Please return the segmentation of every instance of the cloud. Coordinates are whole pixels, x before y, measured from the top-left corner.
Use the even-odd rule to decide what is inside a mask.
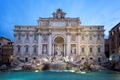
[[[37,25],[37,21],[38,17],[51,17],[53,12],[58,8],[64,9],[62,10],[67,13],[66,17],[80,17],[80,19],[82,23],[82,25],[104,25],[106,30],[105,34],[108,35],[108,31],[113,27],[119,22],[120,22],[120,15],[119,17],[120,11],[120,7],[119,5],[120,1],[118,0],[113,1],[113,0],[93,0],[0,0],[0,14],[1,12],[0,19],[0,28],[1,26],[0,32],[0,36],[6,36],[13,40],[13,33],[14,25]],[[7,33],[9,32],[10,34]]]

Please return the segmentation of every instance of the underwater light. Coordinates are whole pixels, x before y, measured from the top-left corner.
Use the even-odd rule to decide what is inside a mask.
[[[79,71],[76,73],[86,74],[86,72],[84,71]]]
[[[39,70],[35,70],[35,72],[39,72]]]
[[[68,70],[71,72],[75,72],[75,70]]]
[[[84,71],[79,72],[82,74],[83,74],[87,73]]]

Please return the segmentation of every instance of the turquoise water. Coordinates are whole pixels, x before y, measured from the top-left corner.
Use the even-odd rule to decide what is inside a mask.
[[[115,72],[111,71],[110,71],[104,70],[106,71],[91,72],[90,72],[83,74],[79,73],[65,72],[52,72],[48,71],[40,72],[0,72],[0,80],[120,80],[120,73]]]

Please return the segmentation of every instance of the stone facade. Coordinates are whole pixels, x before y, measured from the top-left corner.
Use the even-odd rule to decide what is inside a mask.
[[[12,62],[13,52],[13,42],[10,42],[12,41],[4,37],[0,37],[0,65],[3,64],[10,64],[11,60]]]
[[[104,55],[104,26],[82,26],[79,18],[71,18],[65,17],[66,13],[64,13],[61,9],[57,9],[57,11],[53,13],[53,17],[47,18],[42,18],[40,17],[38,21],[38,25],[36,26],[15,26],[14,33],[14,55],[22,59],[25,59],[26,61],[30,59],[34,59],[39,58],[46,55],[49,56],[67,56],[74,57],[76,56],[82,59],[88,57],[86,58],[90,57],[91,59],[95,59],[100,60]]]
[[[13,42],[9,42],[8,44],[2,46],[2,54],[1,54],[2,56],[1,60],[1,64],[5,64],[10,65],[11,61],[12,63],[13,57]]]
[[[119,23],[113,27],[109,32],[109,47],[110,53],[110,57],[118,59],[120,59],[119,55],[120,57],[120,23]]]

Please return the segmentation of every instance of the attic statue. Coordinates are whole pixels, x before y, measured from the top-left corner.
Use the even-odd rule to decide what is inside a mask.
[[[53,18],[56,19],[64,19],[66,14],[67,13],[64,13],[61,9],[57,9],[57,11],[53,13]]]

